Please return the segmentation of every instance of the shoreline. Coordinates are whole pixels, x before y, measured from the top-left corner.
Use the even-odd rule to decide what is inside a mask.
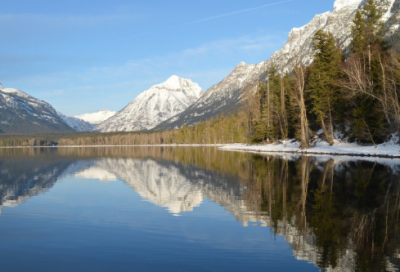
[[[368,154],[340,153],[321,153],[317,152],[301,151],[272,151],[266,150],[244,149],[236,149],[230,148],[224,149],[218,148],[223,151],[240,152],[250,153],[257,154],[291,154],[300,155],[321,156],[327,156],[342,157],[340,156],[346,157],[350,157],[371,158],[377,158],[396,159],[400,159],[400,155],[392,155]]]
[[[226,145],[222,147],[219,147],[220,150],[229,151],[245,152],[259,154],[263,154],[267,153],[274,154],[278,153],[285,154],[307,155],[314,156],[344,156],[351,157],[370,158],[372,157],[377,158],[396,159],[400,159],[400,145],[391,143],[386,143],[378,145],[376,149],[375,146],[363,146],[352,143],[348,143],[336,142],[333,146],[329,146],[326,142],[320,142],[315,145],[317,146],[307,149],[300,149],[300,144],[297,142],[292,143],[288,142],[284,144],[250,145],[240,144]]]
[[[378,147],[370,146],[361,146],[356,144],[342,143],[335,143],[335,145],[331,146],[324,142],[317,143],[315,147],[303,150],[299,148],[299,142],[294,143],[257,145],[258,144],[176,144],[144,145],[94,145],[72,146],[8,146],[0,147],[2,149],[46,148],[90,148],[113,147],[217,147],[219,150],[224,151],[243,152],[257,154],[290,154],[316,156],[333,156],[338,157],[342,156],[366,158],[400,159],[400,145],[389,143],[378,145]]]
[[[164,144],[166,145],[161,144],[159,145],[79,145],[75,146],[71,145],[65,146],[0,146],[0,149],[25,148],[89,148],[110,147],[221,147],[231,145],[229,144]]]

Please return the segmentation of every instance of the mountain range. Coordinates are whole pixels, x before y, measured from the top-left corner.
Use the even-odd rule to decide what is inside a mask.
[[[332,11],[317,15],[305,26],[298,28],[293,28],[289,35],[287,42],[280,51],[275,52],[268,60],[255,64],[239,63],[227,77],[204,92],[199,85],[190,80],[173,76],[163,83],[154,86],[142,93],[119,112],[103,111],[93,114],[88,114],[72,117],[58,113],[47,103],[34,98],[18,90],[0,88],[0,133],[50,131],[98,131],[103,132],[126,131],[163,130],[179,128],[184,124],[190,126],[225,112],[232,112],[240,106],[242,94],[247,85],[254,89],[259,81],[266,81],[266,70],[273,65],[282,73],[291,71],[294,65],[301,62],[307,65],[313,62],[312,39],[317,30],[330,31],[339,42],[343,51],[347,53],[350,40],[351,27],[355,11],[361,7],[363,0],[336,0]],[[381,0],[377,3],[384,13],[383,19],[388,30],[387,40],[392,43],[397,40],[399,35],[400,0]]]

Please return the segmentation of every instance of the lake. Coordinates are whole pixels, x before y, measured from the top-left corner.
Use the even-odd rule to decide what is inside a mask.
[[[222,151],[212,147],[101,147],[97,148],[68,148],[0,149],[0,262],[2,271],[338,271],[400,271],[400,160],[345,157],[282,155],[261,155]]]

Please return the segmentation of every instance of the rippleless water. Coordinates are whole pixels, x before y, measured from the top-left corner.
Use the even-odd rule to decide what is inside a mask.
[[[260,155],[220,151],[211,147],[162,148],[158,147],[117,147],[103,148],[0,149],[0,264],[3,271],[338,271],[397,271],[400,263],[399,219],[400,205],[400,160],[327,157]]]

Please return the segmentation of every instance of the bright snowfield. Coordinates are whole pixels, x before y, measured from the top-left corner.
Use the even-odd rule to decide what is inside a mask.
[[[183,79],[176,76],[172,76],[164,83],[153,86],[148,90],[143,92],[123,109],[111,118],[95,127],[96,131],[104,132],[123,131],[136,131],[149,130],[166,120],[177,114],[181,113],[191,105],[197,101],[204,92],[200,86],[189,79]]]
[[[357,7],[361,4],[363,0],[336,0],[334,4],[334,10],[337,11],[343,8],[348,7]]]
[[[256,153],[267,152],[297,153],[314,154],[344,155],[359,156],[385,156],[400,158],[400,145],[398,144],[399,138],[398,136],[392,135],[392,139],[385,143],[377,145],[377,149],[375,146],[362,146],[355,143],[349,143],[336,139],[334,141],[334,145],[330,146],[326,141],[317,141],[315,147],[307,149],[300,149],[300,143],[294,140],[282,141],[278,144],[255,145],[237,144],[229,145],[219,148],[223,150],[240,151],[254,152]]]
[[[75,117],[93,125],[96,125],[101,123],[105,121],[115,115],[116,113],[115,111],[105,110],[101,110],[101,111],[93,113],[83,114]]]

